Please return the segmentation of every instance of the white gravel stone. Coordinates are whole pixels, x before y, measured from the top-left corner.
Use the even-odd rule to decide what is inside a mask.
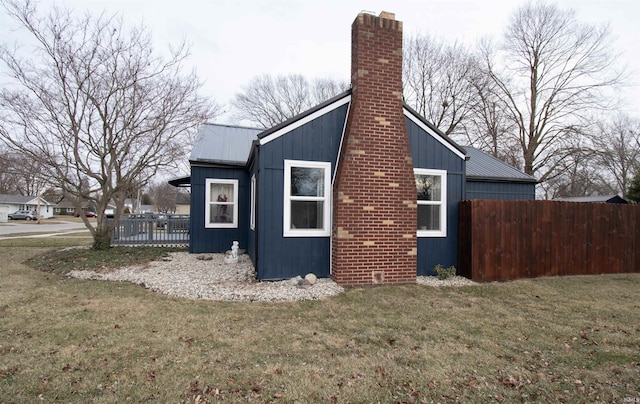
[[[477,285],[477,283],[471,280],[461,276],[454,276],[444,280],[440,280],[435,276],[417,276],[417,283],[421,285],[440,287],[443,286],[451,286],[455,287],[473,285]]]
[[[199,255],[195,255],[184,252],[170,253],[170,257],[141,266],[126,267],[113,270],[96,272],[92,271],[70,271],[68,276],[77,278],[113,281],[125,281],[141,285],[147,288],[173,297],[221,301],[257,301],[262,302],[317,300],[341,294],[345,290],[330,279],[320,278],[316,283],[305,288],[297,287],[300,277],[294,282],[290,280],[261,282],[256,280],[253,265],[247,255],[241,255],[237,263],[224,264],[224,254],[211,254],[211,260],[198,259]],[[417,284],[433,286],[459,286],[473,284],[470,280],[457,276],[440,282],[436,277],[417,277]]]
[[[317,280],[316,274],[310,273],[306,275],[304,279],[309,282],[309,284],[313,285],[316,284]]]

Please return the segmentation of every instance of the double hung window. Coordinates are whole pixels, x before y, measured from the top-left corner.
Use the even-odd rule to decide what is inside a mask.
[[[330,216],[331,202],[330,195],[331,191],[330,174],[331,163],[324,162],[285,160],[284,195],[283,236],[288,237],[324,237],[330,235]]]
[[[238,228],[238,180],[222,179],[206,179],[205,202],[205,228]]]
[[[447,193],[446,188],[446,171],[442,170],[422,169],[415,168],[414,173],[417,191],[418,216],[417,225],[417,237],[446,237],[446,197]]]

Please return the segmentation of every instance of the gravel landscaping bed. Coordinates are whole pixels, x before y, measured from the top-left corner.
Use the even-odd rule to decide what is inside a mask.
[[[313,300],[322,299],[342,293],[345,290],[330,279],[318,279],[312,286],[306,283],[300,284],[300,279],[296,279],[273,282],[260,282],[255,280],[255,271],[248,255],[241,255],[237,263],[228,264],[224,262],[224,254],[191,254],[184,252],[176,252],[161,261],[155,261],[143,266],[135,266],[106,271],[72,271],[67,275],[75,278],[131,282],[173,297],[222,301],[258,301],[263,302]],[[432,286],[460,286],[474,283],[464,277],[455,277],[442,281],[434,277],[417,277],[417,284]]]

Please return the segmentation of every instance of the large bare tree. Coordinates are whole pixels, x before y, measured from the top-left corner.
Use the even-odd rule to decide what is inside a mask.
[[[0,50],[0,56],[12,81],[0,94],[0,138],[8,148],[17,149],[43,166],[50,183],[59,187],[76,202],[87,201],[96,205],[99,217],[95,226],[83,217],[94,238],[94,249],[108,248],[113,223],[106,220],[104,212],[111,200],[116,204],[116,218],[121,214],[126,196],[145,185],[155,173],[174,164],[177,156],[182,156],[187,134],[216,111],[214,102],[197,95],[201,84],[195,72],[183,74],[182,63],[189,54],[184,45],[169,50],[164,58],[154,52],[151,35],[143,25],[128,29],[117,15],[77,16],[73,11],[54,7],[49,15],[39,15],[32,1],[4,0],[2,4],[7,12],[30,36],[34,46],[27,49],[11,49],[5,45]]]
[[[348,84],[330,79],[316,79],[311,82],[301,75],[297,74],[275,76],[263,75],[254,77],[234,98],[231,103],[233,108],[235,118],[246,121],[261,128],[269,128],[287,120],[308,109],[348,89]]]
[[[542,2],[527,3],[515,11],[505,32],[502,44],[493,52],[486,47],[483,52],[485,67],[497,90],[501,106],[515,124],[514,136],[520,148],[525,172],[543,181],[552,176],[564,156],[571,152],[572,137],[582,135],[594,110],[605,109],[611,106],[606,92],[621,83],[622,75],[615,67],[616,60],[608,27],[600,27],[582,23],[577,20],[573,11],[566,11]]]
[[[610,180],[611,188],[625,197],[633,177],[640,169],[640,122],[627,115],[619,115],[609,122],[599,122],[592,137],[593,147],[593,153],[596,157],[596,161],[599,167]]]
[[[475,87],[479,72],[477,60],[474,56],[466,47],[459,43],[448,44],[443,41],[424,35],[418,35],[408,38],[405,42],[403,56],[403,93],[407,103],[447,135],[463,134],[462,126],[477,102]]]

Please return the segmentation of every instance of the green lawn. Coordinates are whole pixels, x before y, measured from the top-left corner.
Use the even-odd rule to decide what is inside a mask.
[[[354,289],[328,300],[293,303],[223,303],[170,298],[131,284],[73,279],[25,266],[24,261],[47,266],[46,261],[32,258],[49,250],[31,239],[0,242],[0,402],[7,402],[254,402],[548,402],[620,402],[640,399],[640,274],[548,278],[454,288],[407,286]],[[73,262],[104,264],[104,259],[94,259],[90,249],[73,254]],[[56,251],[79,240],[58,238],[51,241]]]

